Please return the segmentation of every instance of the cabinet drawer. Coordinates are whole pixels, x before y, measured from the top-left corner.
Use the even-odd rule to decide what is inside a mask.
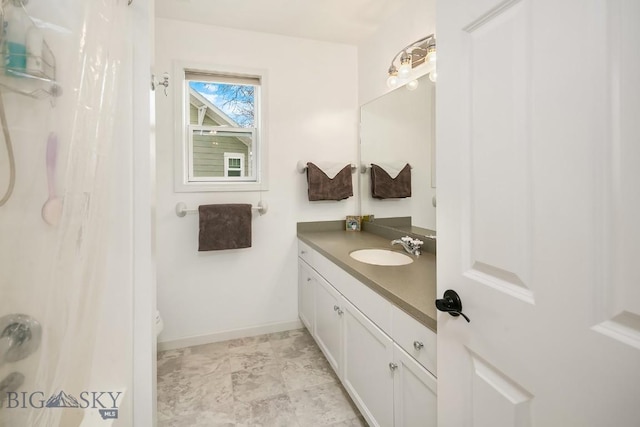
[[[436,342],[436,334],[400,309],[394,306],[392,310],[392,336],[395,342],[429,371],[435,376],[437,376],[437,368],[436,359],[437,355]]]
[[[306,261],[309,265],[314,266],[314,261],[317,255],[315,251],[309,246],[305,243],[298,239],[298,257]]]

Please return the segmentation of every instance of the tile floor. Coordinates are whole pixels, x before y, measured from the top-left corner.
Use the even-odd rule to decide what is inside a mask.
[[[305,329],[294,330],[162,352],[158,354],[158,415],[159,427],[259,427],[318,427],[322,426],[343,427],[367,426],[313,339]]]

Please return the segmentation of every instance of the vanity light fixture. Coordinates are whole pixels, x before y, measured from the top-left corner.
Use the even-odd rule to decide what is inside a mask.
[[[424,66],[424,74],[428,74],[431,81],[435,83],[437,78],[436,65],[436,40],[433,33],[412,43],[401,50],[394,57],[388,70],[387,86],[392,89],[400,86],[406,84],[408,90],[415,90],[418,85],[418,81],[412,75],[412,70],[419,66]]]

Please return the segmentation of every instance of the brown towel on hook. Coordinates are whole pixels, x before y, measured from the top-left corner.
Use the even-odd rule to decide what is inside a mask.
[[[396,177],[392,178],[383,168],[375,164],[371,164],[371,187],[372,197],[380,199],[395,198],[404,198],[411,197],[411,166],[407,163]]]
[[[248,204],[218,204],[216,205],[203,205],[199,206],[199,251],[206,251],[230,249],[247,248],[251,247],[252,225],[252,205]]]
[[[307,165],[308,197],[309,201],[330,200],[342,200],[354,195],[353,194],[351,165],[346,165],[341,171],[336,174],[334,178],[329,178],[324,171],[310,161]]]

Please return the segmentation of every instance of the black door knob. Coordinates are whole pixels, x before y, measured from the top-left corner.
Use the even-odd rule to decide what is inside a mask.
[[[462,304],[459,295],[452,289],[445,291],[443,298],[435,301],[436,308],[441,311],[447,312],[452,316],[456,317],[461,316],[468,322],[471,320],[462,312]]]

